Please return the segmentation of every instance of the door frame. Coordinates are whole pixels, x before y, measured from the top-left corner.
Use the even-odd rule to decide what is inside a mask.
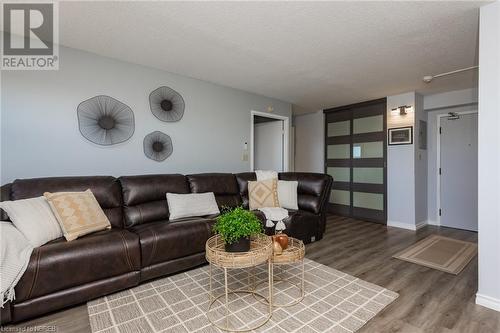
[[[436,207],[438,211],[436,212],[437,218],[436,225],[441,227],[441,214],[438,212],[441,208],[441,177],[440,173],[441,161],[441,135],[440,131],[441,125],[441,119],[444,118],[449,117],[449,113],[444,114],[440,114],[436,115],[437,119],[437,128],[436,132],[437,134],[437,145],[436,149],[437,153],[436,164],[437,162],[436,168],[437,176],[436,187],[437,185],[436,194],[436,199],[437,203]],[[474,110],[465,111],[457,112],[453,112],[458,115],[471,114],[478,114],[478,109]]]
[[[282,120],[284,129],[283,132],[283,171],[288,173],[290,158],[289,153],[290,149],[289,144],[289,134],[290,130],[289,125],[289,117],[275,114],[272,114],[260,111],[251,110],[250,117],[250,154],[250,171],[253,172],[254,170],[254,152],[255,148],[254,127],[254,120],[255,116],[257,116],[274,119]]]

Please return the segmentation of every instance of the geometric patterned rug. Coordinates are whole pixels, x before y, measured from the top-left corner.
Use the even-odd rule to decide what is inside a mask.
[[[209,269],[207,265],[199,268],[149,282],[136,287],[88,302],[87,306],[92,333],[139,333],[173,332],[177,333],[190,332],[222,332],[211,324],[205,315],[208,307]],[[275,308],[270,321],[253,332],[355,332],[397,298],[398,294],[394,292],[323,265],[305,258],[305,297],[299,304],[289,307]],[[244,327],[260,320],[266,316],[267,306],[249,294],[230,295],[230,309],[236,313],[229,318],[232,327]],[[274,283],[274,299],[281,304],[286,303],[299,295],[297,288],[287,283]],[[246,287],[248,270],[230,270],[228,281],[231,289]],[[299,266],[290,266],[286,269],[282,270],[275,266],[274,273],[275,277],[286,277],[298,282],[301,271]],[[221,270],[213,269],[213,287],[216,294],[223,293],[223,275]],[[256,268],[256,282],[267,281],[267,265],[262,265]],[[216,301],[213,313],[217,320],[217,311],[221,313],[220,320],[224,320],[222,305]],[[257,291],[266,294],[267,290],[267,283],[258,284]]]

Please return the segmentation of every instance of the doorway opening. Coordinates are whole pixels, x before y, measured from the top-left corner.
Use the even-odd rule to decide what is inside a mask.
[[[473,231],[478,231],[478,112],[474,111],[454,112],[439,116],[438,121],[439,130],[438,135],[438,196],[438,223],[442,226]]]
[[[289,122],[288,117],[255,111],[251,111],[251,116],[251,171],[258,170],[274,170],[278,172],[284,172],[289,170],[288,152]]]

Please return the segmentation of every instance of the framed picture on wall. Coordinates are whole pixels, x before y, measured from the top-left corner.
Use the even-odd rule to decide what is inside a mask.
[[[412,125],[407,127],[403,127],[395,128],[388,129],[388,145],[402,145],[413,144],[413,129]]]

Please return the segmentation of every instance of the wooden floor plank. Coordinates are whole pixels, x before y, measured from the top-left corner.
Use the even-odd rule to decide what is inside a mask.
[[[457,276],[429,268],[392,258],[393,255],[432,234],[436,234],[477,243],[477,233],[448,228],[440,228],[433,226],[427,226],[415,232],[338,216],[332,216],[328,218],[326,233],[323,240],[307,245],[306,254],[308,258],[400,293],[400,297],[361,329],[362,333],[385,332],[419,333],[426,332],[447,333],[451,332],[478,333],[500,333],[500,313],[474,304],[477,285],[477,257]],[[28,328],[55,325],[58,332],[71,333],[86,333],[91,332],[85,305],[72,308],[13,326],[17,328]]]

